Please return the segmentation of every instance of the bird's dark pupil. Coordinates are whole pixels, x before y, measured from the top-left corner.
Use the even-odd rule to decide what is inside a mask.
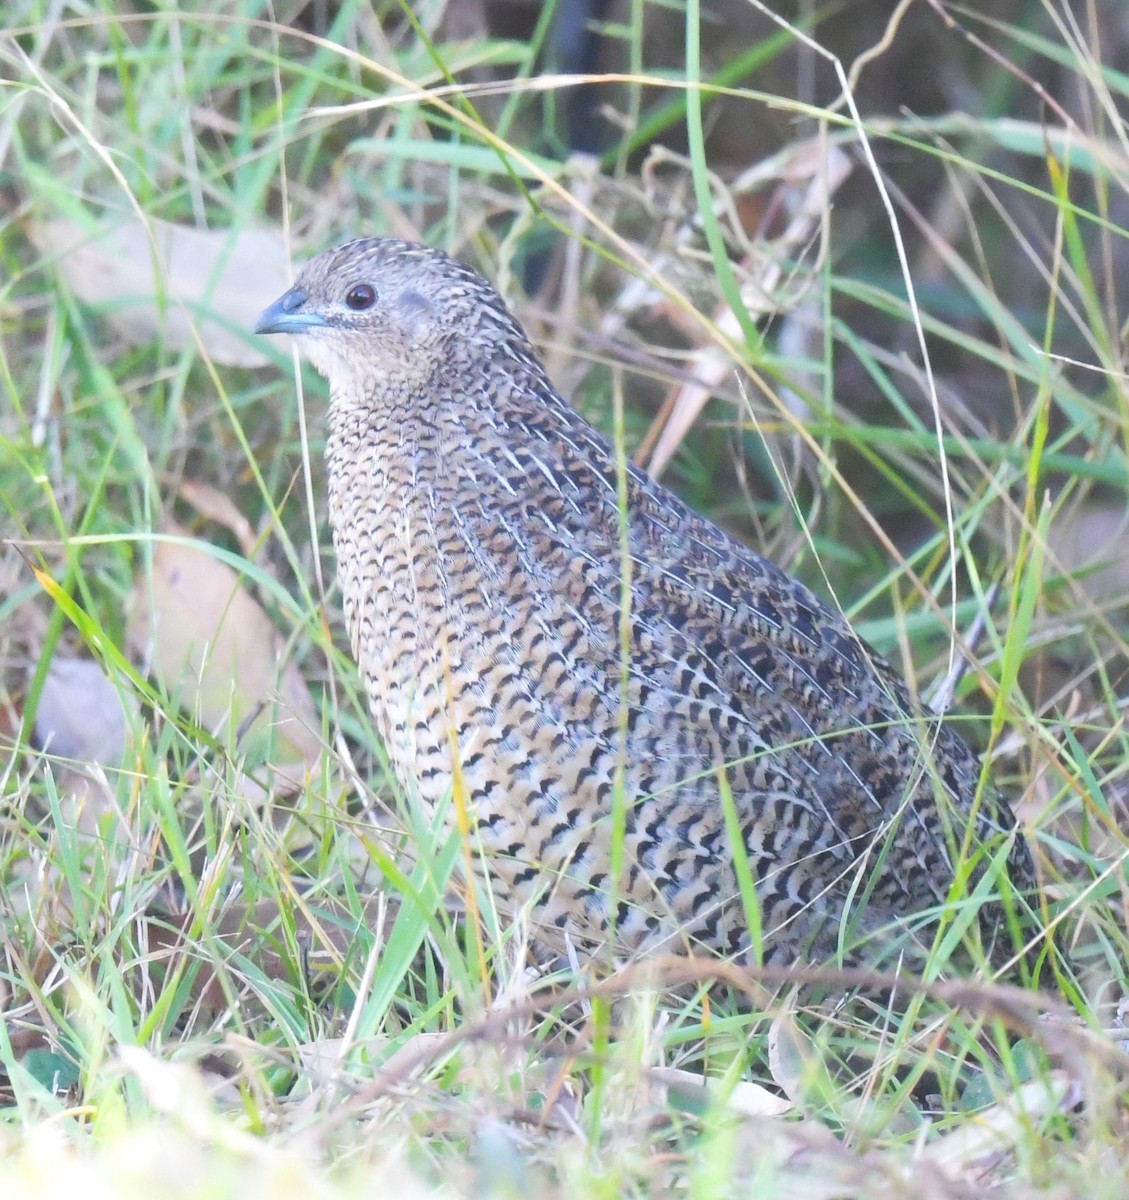
[[[375,303],[376,293],[370,284],[360,284],[351,289],[346,296],[346,303],[352,310],[362,310],[370,308]]]

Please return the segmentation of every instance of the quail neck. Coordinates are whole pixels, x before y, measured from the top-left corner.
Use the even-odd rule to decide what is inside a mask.
[[[691,949],[780,961],[841,956],[870,963],[927,941],[959,870],[974,882],[999,862],[1020,892],[1034,885],[1032,861],[1004,798],[980,781],[979,763],[951,727],[922,713],[897,675],[809,590],[724,533],[634,467],[619,467],[613,447],[554,390],[519,324],[483,277],[439,251],[392,239],[363,239],[316,257],[258,322],[258,332],[290,332],[330,385],[329,505],[347,626],[379,731],[404,790],[429,807],[448,803],[457,756],[483,875],[504,910],[527,912],[547,942],[611,948],[617,953]],[[989,897],[974,923],[990,953],[1002,956],[1003,907]],[[757,887],[755,915],[741,898],[737,860],[745,859]],[[623,870],[612,870],[617,788],[622,790]],[[626,506],[616,492],[626,469]]]

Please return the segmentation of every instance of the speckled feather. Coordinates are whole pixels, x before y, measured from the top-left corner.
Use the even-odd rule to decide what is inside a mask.
[[[876,961],[908,922],[925,923],[950,892],[956,855],[973,827],[967,855],[1010,838],[1007,866],[1016,888],[1033,887],[1033,864],[1007,804],[990,786],[980,790],[978,761],[953,730],[915,710],[904,685],[839,616],[797,582],[726,535],[644,474],[628,466],[626,515],[620,512],[615,451],[554,390],[519,324],[484,278],[438,251],[390,239],[365,239],[332,250],[305,266],[291,292],[265,313],[260,330],[301,332],[300,347],[331,384],[328,497],[347,625],[376,720],[399,780],[428,806],[450,796],[454,743],[491,885],[504,908],[528,905],[545,938],[560,929],[589,950],[614,936],[617,953],[702,946],[726,954],[747,954],[750,933],[733,859],[744,852],[755,880],[766,958],[821,958],[846,945],[849,959]],[[624,872],[612,880],[613,796],[619,764],[626,798]],[[719,785],[723,769],[744,845],[730,846]],[[624,564],[629,566],[630,622],[627,670],[620,621]],[[990,903],[980,913],[981,932],[994,941],[1002,911]]]

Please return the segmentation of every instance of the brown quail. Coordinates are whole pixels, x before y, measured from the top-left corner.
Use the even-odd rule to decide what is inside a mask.
[[[902,681],[812,592],[736,542],[641,472],[627,465],[623,505],[615,451],[555,391],[520,325],[480,274],[436,250],[398,240],[364,238],[325,253],[302,269],[295,286],[259,317],[257,333],[293,333],[331,390],[327,455],[331,521],[348,628],[376,721],[401,784],[431,807],[451,798],[454,748],[485,871],[503,909],[528,908],[548,944],[608,945],[618,954],[693,948],[779,962],[842,956],[867,963],[928,938],[949,895],[978,907],[972,924],[1000,958],[1002,873],[1019,893],[1034,888],[1032,859],[1005,800],[981,782],[978,761],[954,731],[915,708]],[[755,908],[740,896],[738,865],[744,858],[755,882]],[[619,878],[612,868],[617,819],[623,839]]]

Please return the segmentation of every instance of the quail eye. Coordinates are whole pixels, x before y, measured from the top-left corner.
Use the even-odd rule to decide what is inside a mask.
[[[355,311],[363,311],[372,307],[375,303],[377,298],[375,289],[369,284],[362,283],[355,286],[346,294],[345,302],[348,307]]]

